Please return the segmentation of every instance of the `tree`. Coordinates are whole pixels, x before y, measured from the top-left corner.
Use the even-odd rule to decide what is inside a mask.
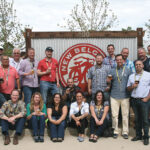
[[[147,37],[150,38],[150,18],[146,24],[145,22],[145,26],[147,27]]]
[[[131,26],[126,27],[128,28],[122,28],[122,31],[136,31],[134,30],[133,30]]]
[[[109,9],[109,2],[106,1],[108,0],[81,0],[81,5],[75,5],[71,12],[70,17],[71,18],[66,19],[65,18],[66,22],[64,26],[59,26],[70,30],[71,31],[102,31],[110,29],[114,24],[117,20],[117,16],[113,13],[111,9]]]
[[[14,2],[13,1],[13,0],[9,2],[6,0],[0,0],[0,43],[4,48],[4,50],[6,50],[10,51],[10,48],[17,47],[22,48],[25,44],[25,40],[23,34],[23,28],[22,23],[21,25],[17,19],[16,12],[16,11],[13,7]]]

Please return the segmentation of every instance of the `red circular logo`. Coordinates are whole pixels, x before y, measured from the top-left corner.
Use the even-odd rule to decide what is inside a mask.
[[[88,90],[87,89],[87,75],[88,69],[92,67],[94,64],[96,55],[99,53],[103,55],[104,58],[106,56],[104,52],[99,48],[91,44],[83,43],[80,44],[77,44],[67,49],[62,55],[59,61],[59,78],[63,86],[66,86],[67,84],[67,80],[68,78],[72,78],[74,79],[74,83],[80,87],[84,91]]]

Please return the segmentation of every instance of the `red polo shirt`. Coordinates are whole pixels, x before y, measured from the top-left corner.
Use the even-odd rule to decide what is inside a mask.
[[[15,87],[15,80],[19,78],[19,76],[15,68],[10,66],[9,67],[9,75],[8,73],[8,69],[4,69],[3,71],[3,69],[0,65],[0,77],[4,79],[4,83],[0,84],[0,92],[3,93],[7,94],[11,94],[12,91]],[[8,82],[6,79],[8,75]]]
[[[56,80],[56,71],[58,71],[58,63],[56,59],[52,58],[51,59],[50,63],[49,60],[48,62],[46,58],[45,58],[39,62],[38,66],[38,70],[42,71],[40,72],[44,72],[49,68],[47,67],[51,68],[51,73],[46,75],[41,76],[40,80],[44,81],[55,82]]]

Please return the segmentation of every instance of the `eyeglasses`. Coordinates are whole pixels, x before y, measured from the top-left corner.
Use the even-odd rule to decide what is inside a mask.
[[[21,54],[19,53],[12,53],[15,54]]]

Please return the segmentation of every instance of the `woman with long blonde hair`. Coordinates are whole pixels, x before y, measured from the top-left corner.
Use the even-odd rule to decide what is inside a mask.
[[[30,102],[27,106],[27,121],[28,119],[32,127],[33,131],[33,135],[35,142],[44,142],[44,135],[45,123],[45,119],[47,115],[46,105],[44,103],[40,93],[39,92],[35,92],[37,93],[34,93],[31,99],[31,104]]]

